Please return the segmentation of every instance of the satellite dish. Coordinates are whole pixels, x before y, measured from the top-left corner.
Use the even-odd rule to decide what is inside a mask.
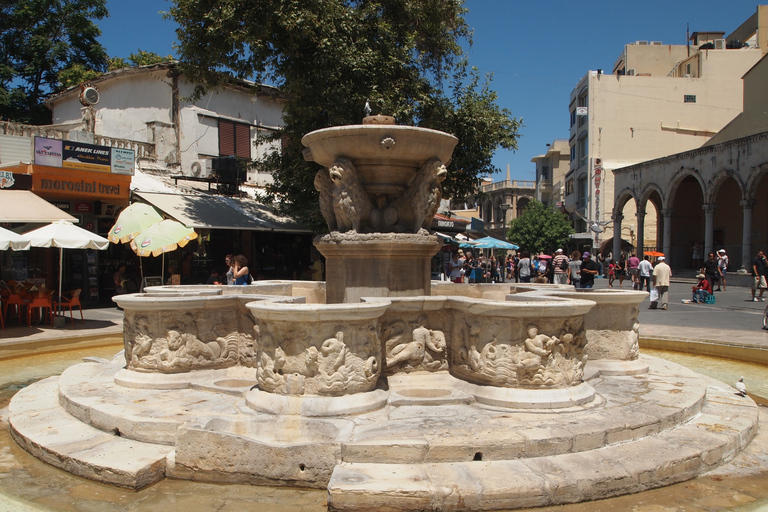
[[[593,222],[589,227],[589,229],[595,233],[601,233],[603,232],[603,228],[596,222]]]
[[[80,97],[80,101],[83,105],[88,106],[96,105],[99,101],[100,97],[98,90],[93,86],[85,86],[81,92]]]

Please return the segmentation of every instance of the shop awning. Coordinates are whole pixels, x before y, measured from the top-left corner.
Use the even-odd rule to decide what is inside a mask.
[[[0,190],[0,222],[5,223],[50,223],[59,220],[66,220],[77,224],[78,219],[66,213],[30,191],[24,190]]]
[[[133,192],[139,199],[152,205],[174,219],[191,228],[198,229],[225,229],[303,233],[311,233],[312,231],[287,217],[276,214],[272,209],[253,200],[209,195],[201,195],[197,196],[161,193],[141,192]]]

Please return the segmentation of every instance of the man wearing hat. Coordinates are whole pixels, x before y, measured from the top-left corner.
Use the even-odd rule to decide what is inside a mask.
[[[564,253],[562,249],[557,249],[555,256],[552,260],[552,264],[554,269],[554,284],[568,285],[568,275],[569,271],[568,258]]]
[[[581,255],[583,260],[580,271],[581,279],[581,288],[589,289],[593,288],[595,275],[597,275],[599,268],[596,262],[592,261],[590,252],[585,252]]]
[[[728,257],[725,249],[721,249],[718,251],[717,260],[718,268],[720,272],[720,278],[722,282],[722,291],[726,291],[726,275],[727,269],[729,262]],[[720,291],[720,283],[718,283],[718,287],[716,291]]]
[[[698,284],[692,287],[692,302],[697,303],[706,303],[706,298],[712,294],[712,290],[711,285],[705,274],[700,273],[696,276],[699,280]]]
[[[667,264],[664,256],[657,257],[657,263],[653,271],[653,283],[658,293],[658,297],[656,301],[652,302],[649,309],[657,309],[657,306],[660,302],[662,310],[667,310],[668,302],[668,293],[671,274],[671,269]]]

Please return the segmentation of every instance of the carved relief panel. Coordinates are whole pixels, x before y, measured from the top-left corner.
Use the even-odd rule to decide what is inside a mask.
[[[541,318],[529,320],[521,318],[505,318],[499,319],[477,316],[473,317],[462,315],[455,318],[451,355],[451,374],[473,383],[505,387],[536,388],[560,388],[580,384],[587,358],[584,352],[586,341],[582,317],[575,317],[567,319]]]
[[[327,323],[260,321],[255,328],[258,349],[257,378],[260,390],[289,395],[316,395],[337,396],[374,390],[381,368],[381,348],[377,322],[333,324]]]
[[[126,367],[131,370],[167,373],[176,373],[199,369],[221,368],[238,365],[254,366],[255,352],[253,333],[253,322],[242,307],[233,307],[228,309],[162,310],[126,310],[124,320],[124,342]]]

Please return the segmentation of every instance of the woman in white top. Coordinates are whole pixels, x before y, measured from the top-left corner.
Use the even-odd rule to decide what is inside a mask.
[[[522,251],[522,257],[518,263],[518,272],[519,278],[521,283],[530,283],[531,279],[531,262],[528,251]]]

